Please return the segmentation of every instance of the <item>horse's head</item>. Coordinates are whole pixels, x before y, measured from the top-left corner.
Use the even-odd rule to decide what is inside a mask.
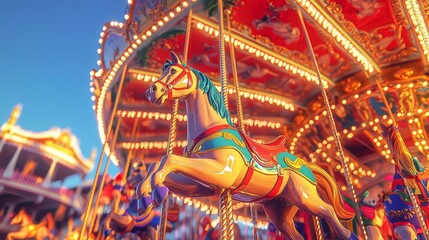
[[[150,102],[158,105],[162,105],[166,100],[177,99],[183,98],[187,96],[197,88],[197,79],[192,73],[191,69],[187,66],[181,62],[177,55],[173,52],[171,52],[171,61],[167,60],[162,70],[161,75],[158,80],[154,82],[146,92],[146,96]]]
[[[383,136],[386,140],[388,146],[393,156],[395,156],[395,143],[402,140],[402,138],[397,127],[398,126],[390,125],[387,126],[383,124],[380,124],[380,126],[382,130],[382,134]]]
[[[27,215],[25,211],[25,210],[21,209],[23,210],[21,210],[11,219],[10,224],[10,225],[19,224],[23,222],[26,215]]]
[[[425,170],[421,164],[416,158],[412,156],[407,147],[397,127],[393,125],[387,126],[380,124],[383,131],[383,135],[386,140],[388,146],[392,156],[395,162],[399,169],[399,172],[402,177],[408,177],[417,175]]]

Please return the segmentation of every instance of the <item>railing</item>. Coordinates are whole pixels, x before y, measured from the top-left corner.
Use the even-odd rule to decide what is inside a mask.
[[[15,170],[10,179],[17,180],[15,181],[19,182],[39,187],[39,188],[43,188],[52,192],[68,198],[70,198],[74,197],[75,192],[71,190],[64,187],[48,187],[46,188],[42,186],[42,181],[39,180],[36,176],[30,175],[25,175]],[[5,178],[3,175],[4,169],[0,169],[0,178]]]
[[[11,179],[18,180],[20,182],[21,182],[34,185],[41,185],[41,184],[37,182],[37,177],[30,175],[24,175],[20,173],[17,171],[15,171],[12,175]]]
[[[70,198],[74,196],[75,192],[66,188],[62,187],[50,187],[49,190],[50,190],[61,195],[66,196]]]

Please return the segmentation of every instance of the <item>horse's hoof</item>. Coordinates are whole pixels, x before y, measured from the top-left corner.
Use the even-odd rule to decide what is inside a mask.
[[[165,186],[160,186],[156,188],[152,191],[152,193],[153,203],[155,207],[159,207],[165,199],[166,198],[169,191],[169,189]]]
[[[349,238],[349,240],[359,240],[359,238],[353,233],[352,232]]]
[[[145,196],[139,199],[138,198],[137,205],[137,213],[140,215],[142,215],[148,212],[152,209],[153,205],[153,201],[151,196]]]

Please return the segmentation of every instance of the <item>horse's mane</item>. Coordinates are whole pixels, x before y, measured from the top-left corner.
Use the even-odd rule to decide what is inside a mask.
[[[198,89],[202,90],[202,92],[208,96],[208,99],[209,103],[213,108],[220,116],[221,118],[226,119],[226,120],[230,126],[234,126],[231,119],[227,108],[226,107],[224,103],[221,95],[214,85],[206,75],[199,71],[190,67],[189,67],[193,73],[194,73],[198,80]],[[167,60],[164,65],[162,69],[162,73],[163,72],[171,66],[174,64],[171,61]],[[182,64],[185,68],[187,65],[182,63]]]
[[[416,167],[414,163],[414,159],[413,157],[406,146],[404,141],[399,132],[397,129],[388,129],[386,139],[390,139],[392,147],[393,155],[394,160],[398,167],[400,172],[409,175],[415,176],[419,174],[419,170]]]
[[[225,105],[221,95],[214,85],[206,75],[196,69],[190,68],[193,73],[197,76],[198,80],[198,88],[204,93],[208,96],[208,100],[210,104],[213,108],[221,117],[221,118],[226,119],[226,120],[230,126],[234,126],[230,117],[228,110]]]

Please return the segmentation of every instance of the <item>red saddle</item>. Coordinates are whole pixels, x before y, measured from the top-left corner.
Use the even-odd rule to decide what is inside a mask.
[[[256,142],[244,133],[240,132],[240,133],[244,140],[246,145],[251,152],[258,156],[255,160],[259,165],[265,168],[269,168],[274,167],[278,164],[278,160],[275,156],[281,152],[288,151],[284,145],[286,141],[286,136],[282,135],[278,136],[269,143],[261,144]]]

